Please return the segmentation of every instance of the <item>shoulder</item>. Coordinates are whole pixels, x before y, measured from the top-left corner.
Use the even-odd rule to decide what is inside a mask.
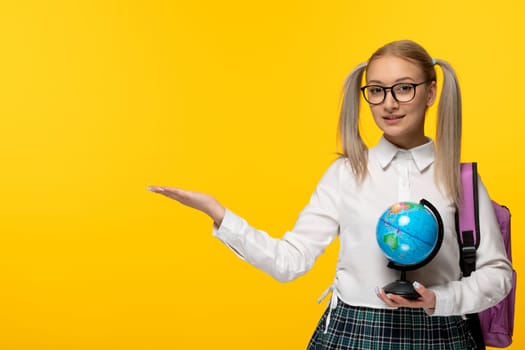
[[[348,158],[341,156],[333,161],[323,175],[321,179],[321,184],[329,184],[338,186],[343,182],[348,181],[349,178],[353,176],[351,166]]]
[[[332,162],[326,171],[325,174],[326,175],[328,174],[341,176],[352,172],[350,162],[348,158],[343,156],[340,156]]]

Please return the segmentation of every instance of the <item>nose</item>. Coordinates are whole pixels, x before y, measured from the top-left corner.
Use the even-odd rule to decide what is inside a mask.
[[[385,109],[390,110],[394,110],[398,108],[399,107],[399,103],[394,97],[391,89],[389,89],[385,91],[385,99],[383,103]]]

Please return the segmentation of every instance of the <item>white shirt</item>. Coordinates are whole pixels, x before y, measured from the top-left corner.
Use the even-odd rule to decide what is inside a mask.
[[[233,250],[243,259],[281,281],[290,281],[310,270],[316,259],[338,235],[340,240],[340,250],[335,279],[331,289],[335,297],[350,305],[378,308],[388,308],[376,295],[375,290],[399,278],[400,272],[387,267],[387,260],[379,248],[376,239],[376,225],[381,214],[394,203],[401,201],[419,202],[423,197],[435,206],[444,221],[444,238],[440,251],[429,264],[417,270],[407,272],[408,279],[419,282],[436,293],[436,306],[433,314],[438,316],[466,314],[483,310],[498,303],[511,289],[512,269],[506,255],[498,225],[486,190],[480,179],[478,183],[481,241],[477,252],[476,269],[470,277],[462,278],[459,263],[459,250],[455,228],[455,206],[437,187],[434,180],[434,145],[432,140],[421,146],[408,150],[399,149],[382,137],[378,144],[369,150],[368,161],[368,175],[362,184],[357,183],[347,159],[341,158],[333,162],[320,181],[308,204],[300,214],[295,226],[280,239],[272,238],[265,232],[252,227],[244,220],[227,209],[220,227],[213,226],[213,234]]]

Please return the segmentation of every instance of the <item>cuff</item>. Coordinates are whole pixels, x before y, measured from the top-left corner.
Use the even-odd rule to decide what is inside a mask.
[[[453,314],[454,303],[450,299],[450,297],[447,297],[447,293],[439,288],[432,288],[436,298],[436,303],[434,309],[429,309],[425,310],[429,315],[438,316],[448,316]]]
[[[212,235],[217,238],[222,242],[236,254],[241,259],[245,260],[242,254],[239,250],[235,248],[236,243],[240,243],[241,238],[244,234],[243,227],[246,227],[245,221],[237,215],[226,208],[224,217],[220,226],[217,226],[214,222],[212,230]]]

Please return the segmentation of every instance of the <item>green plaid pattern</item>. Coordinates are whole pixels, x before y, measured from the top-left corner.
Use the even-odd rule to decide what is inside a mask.
[[[461,316],[442,317],[438,316],[428,316],[423,309],[401,308],[393,310],[351,306],[345,304],[339,300],[336,308],[332,310],[330,323],[326,334],[324,334],[325,325],[328,309],[324,313],[308,346],[308,350],[366,350],[415,350],[420,349],[424,350],[477,349],[466,322]]]

